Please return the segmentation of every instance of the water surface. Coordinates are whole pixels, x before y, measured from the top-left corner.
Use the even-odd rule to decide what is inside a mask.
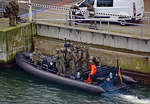
[[[150,104],[150,88],[147,86],[139,85],[129,86],[127,89],[123,90],[115,91],[111,93],[104,93],[98,96],[97,96],[67,87],[68,86],[62,86],[58,84],[52,83],[39,78],[25,72],[21,69],[16,66],[16,67],[9,69],[0,69],[0,104]]]

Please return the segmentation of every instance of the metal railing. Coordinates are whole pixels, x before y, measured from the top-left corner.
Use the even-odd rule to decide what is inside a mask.
[[[55,17],[63,17],[61,18],[48,18],[44,17],[42,18],[38,18],[38,17],[36,14],[33,18],[33,20],[36,24],[39,21],[51,22],[55,22],[57,21],[59,23],[64,23],[62,24],[74,27],[76,26],[88,28],[96,30],[100,32],[107,33],[107,34],[114,33],[129,34],[138,36],[143,37],[144,35],[144,24],[131,23],[122,21],[114,21],[113,19],[109,19],[108,21],[108,19],[100,18],[93,18],[83,19],[82,20],[83,16],[73,16],[70,18],[69,19],[70,15],[66,13],[59,13],[51,11],[45,12],[46,14],[55,15],[57,16]],[[116,28],[118,28],[122,30],[126,28],[128,29],[125,31],[117,31],[117,29]],[[81,18],[79,19],[75,19],[75,17]],[[96,22],[96,24],[93,23]],[[115,28],[113,27],[117,27]],[[135,29],[135,33],[134,31]],[[123,25],[125,26],[122,26]]]
[[[59,23],[61,21],[66,25],[77,26],[77,25],[90,28],[90,29],[95,28],[91,27],[95,25],[92,22],[96,21],[97,22],[95,30],[102,32],[104,32],[110,34],[112,32],[116,32],[116,31],[120,33],[116,28],[113,27],[117,27],[121,30],[125,30],[123,29],[127,28],[125,32],[120,32],[123,34],[134,34],[134,33],[139,36],[143,37],[145,33],[144,26],[145,24],[130,23],[126,22],[120,21],[109,20],[101,18],[97,19],[93,18],[87,19],[82,19],[83,18],[81,15],[81,19],[75,19],[74,20],[74,16],[71,16],[71,18],[68,17],[70,17],[69,13],[70,9],[72,11],[79,11],[79,10],[67,8],[67,7],[54,6],[50,5],[39,4],[35,2],[36,1],[37,0],[32,0],[34,2],[31,2],[31,0],[26,0],[25,1],[22,5],[26,5],[26,6],[30,7],[29,20],[32,21],[36,22],[41,21],[54,21]],[[42,18],[37,16],[39,15],[38,14],[32,15],[33,8],[31,7],[36,7],[40,9],[41,8],[47,8],[44,10],[48,10],[47,14],[54,15],[58,16],[59,17],[63,16],[63,18],[48,18],[43,16]],[[53,10],[58,10],[68,11],[68,13],[61,13],[53,12]],[[102,15],[106,15],[117,16],[115,15],[111,14],[106,14],[102,13]],[[118,24],[125,24],[128,26],[121,26]],[[133,32],[133,30],[136,28],[134,27],[138,28],[137,31]],[[128,33],[128,30],[130,30],[132,31]],[[19,2],[20,4],[23,2]],[[121,15],[117,15],[118,16],[120,16]],[[146,18],[149,19],[149,18],[150,17]],[[51,9],[49,10],[47,9]],[[116,24],[117,22],[117,26]],[[128,19],[128,16],[127,17]]]

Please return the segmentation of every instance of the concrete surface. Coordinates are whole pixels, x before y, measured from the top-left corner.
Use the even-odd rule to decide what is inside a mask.
[[[0,29],[3,29],[9,27],[9,22],[8,18],[0,18]]]
[[[61,39],[65,39],[65,38],[69,40],[91,44],[100,45],[108,47],[124,49],[131,50],[137,52],[135,51],[144,52],[150,52],[150,38],[136,36],[126,35],[128,34],[123,34],[121,35],[116,33],[112,33],[112,32],[108,34],[104,32],[100,32],[96,30],[81,28],[77,27],[73,27],[55,24],[43,24],[39,23],[41,24],[37,24],[37,33],[38,35],[47,37]]]
[[[21,51],[26,50],[30,51],[32,48],[32,35],[35,34],[34,27],[35,26],[29,23],[23,23],[25,24],[21,24],[13,27],[9,27],[4,29],[0,29],[0,63],[7,63],[13,61],[15,56],[17,52]]]

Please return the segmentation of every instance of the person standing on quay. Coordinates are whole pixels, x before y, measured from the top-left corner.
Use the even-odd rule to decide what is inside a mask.
[[[19,6],[16,2],[16,0],[12,0],[11,2],[10,0],[8,7],[10,11],[8,17],[9,15],[9,25],[12,26],[16,26],[16,24],[18,24],[19,19],[18,18],[19,10]]]
[[[17,25],[19,21],[19,16],[18,18],[19,14],[19,6],[17,2],[15,1],[17,0],[13,0],[13,4],[14,12],[16,23]]]

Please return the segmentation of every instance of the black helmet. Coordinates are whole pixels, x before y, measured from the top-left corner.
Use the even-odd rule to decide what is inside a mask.
[[[64,47],[70,47],[71,46],[69,42],[66,42],[64,45]]]

